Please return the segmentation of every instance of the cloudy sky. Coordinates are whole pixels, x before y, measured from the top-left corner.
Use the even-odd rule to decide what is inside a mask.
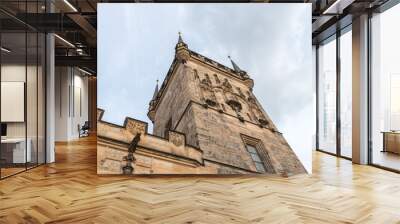
[[[182,32],[183,38],[190,49],[230,67],[228,55],[255,80],[254,92],[269,115],[288,141],[307,169],[311,170],[311,148],[314,130],[313,83],[311,53],[311,9],[309,4],[142,4],[106,4],[99,4],[98,17],[98,107],[106,110],[104,120],[121,125],[127,115],[128,116],[151,123],[146,114],[149,102],[152,97],[157,78],[162,82],[170,66],[174,56],[174,48],[178,38],[178,32]]]

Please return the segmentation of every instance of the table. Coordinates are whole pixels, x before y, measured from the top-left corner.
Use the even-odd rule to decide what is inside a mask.
[[[400,131],[392,131],[388,132],[382,132],[383,134],[383,152],[390,152],[398,154],[400,154]]]
[[[1,155],[2,159],[5,159],[6,163],[13,163],[17,164],[22,163],[31,162],[31,156],[32,158],[31,149],[32,142],[30,138],[27,138],[25,143],[25,138],[4,138],[6,139],[1,139]],[[26,142],[28,143],[25,152],[25,148]]]

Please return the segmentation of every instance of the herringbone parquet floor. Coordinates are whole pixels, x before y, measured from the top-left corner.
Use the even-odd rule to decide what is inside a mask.
[[[170,224],[189,223],[210,223],[214,224],[235,223],[380,223],[400,223],[400,175],[381,170],[373,167],[353,165],[348,161],[320,153],[314,153],[314,173],[311,177],[306,175],[284,178],[271,176],[267,177],[125,177],[118,176],[102,177],[96,175],[96,145],[95,138],[86,138],[85,140],[57,145],[57,163],[43,166],[4,180],[0,181],[0,223],[166,223]]]

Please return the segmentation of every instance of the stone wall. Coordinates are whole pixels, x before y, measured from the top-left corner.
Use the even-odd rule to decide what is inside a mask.
[[[251,159],[241,135],[246,135],[251,137],[260,141],[267,155],[271,159],[268,161],[264,161],[264,163],[270,163],[274,168],[274,173],[289,175],[301,173],[305,172],[304,168],[294,153],[281,134],[249,122],[240,122],[237,117],[227,115],[210,108],[206,109],[200,105],[193,104],[193,110],[195,114],[196,127],[199,146],[204,152],[204,159],[211,160],[241,168],[256,171],[253,161]]]
[[[189,140],[190,144],[200,147],[204,152],[204,159],[248,170],[256,171],[254,163],[251,159],[241,135],[247,135],[259,140],[263,152],[268,159],[267,163],[274,168],[268,172],[287,174],[305,173],[304,168],[292,150],[256,98],[252,93],[252,86],[246,81],[220,71],[208,65],[192,59],[187,61],[185,65],[186,73],[180,78],[176,77],[169,82],[181,81],[191,90],[189,95],[178,88],[169,88],[162,100],[169,102],[172,96],[174,101],[184,98],[181,102],[189,102],[185,105],[177,104],[170,104],[165,114],[157,117],[155,121],[162,123],[158,119],[165,119],[174,111],[179,111],[180,117],[175,130],[185,133]],[[234,107],[239,104],[239,109]],[[236,103],[232,105],[230,101]],[[188,95],[191,99],[187,99]]]
[[[134,154],[136,160],[131,164],[134,168],[133,174],[244,174],[252,172],[233,167],[229,165],[221,164],[217,162],[204,160],[203,151],[199,148],[188,145],[185,134],[175,131],[169,131],[168,135],[168,139],[152,135],[147,132],[147,123],[130,118],[126,119],[123,126],[112,124],[101,120],[103,111],[98,109],[97,173],[102,175],[113,174],[122,174],[122,167],[126,165],[124,157],[128,155],[128,151],[129,145],[136,134],[140,133],[141,137]]]
[[[188,67],[182,64],[178,64],[173,74],[165,92],[162,97],[155,113],[154,126],[153,133],[158,136],[165,137],[164,134],[167,125],[171,120],[171,128],[173,129],[181,116],[189,102],[194,98],[193,77],[191,74],[192,70]]]
[[[193,145],[191,146],[199,147],[197,138],[196,123],[195,123],[193,110],[191,106],[192,102],[189,102],[182,116],[176,125],[176,131],[178,131],[182,133],[185,133],[186,137],[186,141],[188,145]]]
[[[198,78],[193,80],[195,81],[194,87],[196,98],[191,100],[204,104],[206,99],[205,98],[204,90],[200,88],[202,80],[205,80],[207,75],[209,78],[209,82],[210,88],[213,92],[216,98],[217,102],[217,105],[213,107],[226,113],[237,116],[237,112],[230,106],[226,103],[230,98],[234,98],[241,104],[242,108],[239,114],[244,119],[255,123],[259,123],[258,118],[263,117],[268,123],[270,128],[276,129],[275,125],[261,105],[259,103],[256,97],[252,92],[252,80],[250,85],[248,80],[243,80],[205,64],[194,61],[188,61],[187,66],[196,72]]]
[[[135,169],[133,173],[138,174],[154,173],[159,174],[169,173],[174,174],[201,173],[217,172],[215,168],[204,167],[203,152],[198,148],[190,146],[186,143],[186,138],[184,134],[176,131],[169,131],[168,139],[163,138],[151,135],[147,132],[147,123],[130,118],[126,119],[123,126],[120,126],[102,121],[101,119],[103,111],[98,110],[98,122],[97,169],[98,174],[122,174],[122,167],[126,165],[124,157],[128,155],[128,148],[135,135],[139,133],[141,137],[134,154],[136,161],[132,164]]]

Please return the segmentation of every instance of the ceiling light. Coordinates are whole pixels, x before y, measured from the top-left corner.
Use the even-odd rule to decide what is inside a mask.
[[[78,12],[78,11],[68,0],[64,0],[64,3],[68,5],[74,12]]]
[[[60,36],[56,34],[53,35],[58,38],[58,39],[62,41],[66,44],[73,48],[75,48],[75,45],[65,39]]]
[[[356,0],[337,0],[327,8],[322,14],[342,14],[344,9],[353,3]]]
[[[79,48],[77,48],[76,51],[78,54],[79,55],[83,55],[84,53],[83,49]]]
[[[78,67],[78,70],[90,76],[92,76],[92,73],[89,72],[85,70]]]
[[[12,51],[4,47],[1,47],[1,49],[0,47],[1,51],[3,51],[7,53],[10,53]]]

